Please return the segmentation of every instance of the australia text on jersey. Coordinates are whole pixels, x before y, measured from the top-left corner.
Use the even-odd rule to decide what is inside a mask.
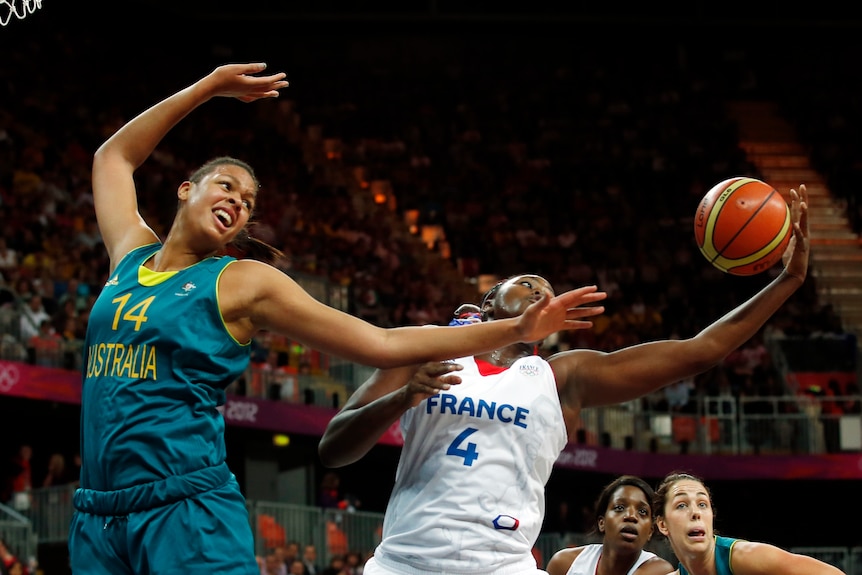
[[[147,344],[135,345],[127,345],[120,343],[99,343],[89,346],[87,364],[87,377],[108,377],[146,379],[155,380],[157,376],[156,371],[156,347]]]

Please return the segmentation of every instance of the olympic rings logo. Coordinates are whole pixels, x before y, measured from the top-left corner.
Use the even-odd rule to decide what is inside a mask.
[[[20,381],[21,377],[19,369],[14,364],[8,363],[0,363],[0,392],[7,392],[10,390]]]

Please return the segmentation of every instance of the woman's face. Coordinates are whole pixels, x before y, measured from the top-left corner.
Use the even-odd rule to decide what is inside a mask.
[[[653,527],[653,519],[649,502],[646,495],[640,488],[630,485],[622,485],[616,489],[609,500],[607,508],[598,521],[599,532],[603,534],[603,545],[631,547],[635,551],[641,551],[651,538]]]
[[[657,519],[656,525],[660,532],[666,536],[675,554],[681,557],[708,551],[714,544],[714,533],[713,526],[714,516],[709,494],[701,482],[684,478],[672,485],[668,490],[663,516]]]
[[[200,233],[220,247],[232,241],[248,222],[256,200],[257,186],[251,175],[242,167],[230,164],[218,166],[198,183],[184,182],[178,190],[178,199],[186,201],[183,207],[185,218],[184,223]]]
[[[493,311],[492,315],[494,319],[501,319],[520,316],[531,305],[540,299],[544,293],[554,296],[553,288],[545,279],[535,275],[521,275],[509,279],[502,285],[491,303]]]

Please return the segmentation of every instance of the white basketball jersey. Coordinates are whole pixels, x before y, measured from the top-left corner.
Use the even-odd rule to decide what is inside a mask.
[[[595,575],[602,552],[602,544],[592,544],[585,546],[583,551],[579,554],[567,571],[567,575]],[[633,575],[636,569],[645,562],[656,556],[654,553],[642,550],[640,555],[626,575]]]
[[[382,542],[375,552],[376,561],[391,568],[403,565],[439,573],[503,572],[501,567],[530,561],[535,565],[531,552],[540,531],[544,515],[544,489],[556,460],[568,440],[553,373],[548,363],[536,355],[517,360],[510,368],[500,368],[471,357],[454,360],[465,367],[458,374],[463,382],[424,401],[401,416],[401,426],[404,442],[393,490],[386,510]]]

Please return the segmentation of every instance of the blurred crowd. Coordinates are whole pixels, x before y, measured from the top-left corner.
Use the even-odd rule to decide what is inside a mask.
[[[345,296],[338,306],[380,326],[446,324],[459,304],[471,301],[498,279],[523,271],[544,275],[558,292],[593,282],[609,294],[606,314],[595,319],[595,329],[560,334],[547,342],[544,353],[583,347],[606,351],[656,338],[686,338],[760,288],[777,270],[749,278],[730,277],[707,264],[693,243],[692,220],[698,201],[714,183],[734,175],[760,176],[738,146],[738,131],[722,109],[727,99],[776,97],[777,80],[806,70],[817,78],[808,88],[783,92],[781,104],[833,191],[845,200],[856,231],[862,228],[862,208],[856,192],[862,179],[856,135],[862,118],[854,67],[826,73],[811,45],[785,54],[795,69],[772,58],[769,69],[737,45],[696,50],[671,41],[637,49],[575,46],[568,40],[550,38],[530,43],[475,37],[371,37],[319,38],[304,49],[281,38],[291,86],[280,99],[239,111],[233,103],[187,119],[137,174],[141,208],[167,228],[175,208],[174,189],[200,164],[216,154],[237,155],[254,166],[262,186],[253,234],[285,252],[279,267],[296,278],[316,278]],[[99,40],[75,38],[70,30],[22,40],[17,50],[5,51],[0,68],[13,81],[0,85],[0,311],[0,358],[65,369],[81,369],[83,339],[91,306],[106,278],[108,262],[95,221],[90,188],[90,163],[95,148],[127,119],[176,79],[172,76],[133,75],[120,68],[84,73],[83,65],[105,56]],[[844,336],[840,316],[817,299],[813,276],[764,330],[715,369],[642,399],[646,409],[692,414],[701,396],[768,397],[787,393],[765,342],[773,337]],[[300,543],[303,535],[278,532],[259,559],[262,575],[359,575],[364,555],[343,548],[328,566],[316,563],[314,546]],[[29,488],[76,483],[78,456],[45,453],[31,470],[32,450],[24,444],[5,470],[0,502],[24,507]],[[253,343],[253,366],[264,373],[327,373],[327,360],[301,345],[263,333]],[[244,56],[241,51],[216,44],[200,48],[201,69]],[[28,573],[29,567],[0,543],[0,575]],[[267,395],[272,399],[309,402],[296,387]],[[267,393],[253,377],[234,391],[258,395]],[[858,388],[809,390],[815,394],[858,394]],[[835,409],[859,414],[859,404],[834,404]],[[562,531],[581,529],[551,515]],[[67,66],[39,66],[56,56]],[[751,409],[775,409],[766,402]]]
[[[697,202],[712,184],[735,174],[758,175],[739,147],[737,128],[722,111],[727,99],[764,97],[758,68],[733,48],[696,51],[671,42],[642,50],[574,51],[567,41],[550,39],[533,47],[467,39],[335,39],[311,61],[290,62],[289,76],[303,78],[278,101],[266,102],[246,114],[234,108],[194,116],[138,171],[140,206],[167,228],[175,207],[174,190],[200,162],[220,153],[243,155],[255,168],[263,185],[253,234],[283,250],[282,270],[295,276],[316,276],[347,293],[342,308],[381,326],[447,323],[457,305],[476,300],[487,283],[517,272],[540,273],[560,291],[592,282],[608,293],[607,313],[596,320],[594,329],[561,334],[547,343],[547,352],[581,346],[606,351],[652,339],[688,337],[764,284],[776,270],[751,278],[729,277],[705,262],[692,240],[692,219]],[[89,170],[93,149],[137,110],[137,95],[150,91],[152,77],[121,78],[128,101],[103,100],[100,90],[118,81],[117,72],[99,75],[102,86],[75,79],[75,69],[42,74],[31,65],[36,53],[61,52],[85,62],[98,46],[59,34],[43,45],[35,43],[3,60],[6,75],[28,79],[0,87],[7,105],[0,113],[0,311],[2,357],[46,366],[81,369],[81,344],[91,305],[106,276],[108,264],[93,214]],[[787,336],[843,332],[840,318],[817,300],[813,278],[766,329]],[[255,346],[255,365],[266,368],[327,369],[309,350],[261,335]],[[666,390],[668,406],[684,405],[686,394],[709,391],[718,377],[714,372]],[[739,366],[727,364],[723,373],[735,389],[752,385],[739,380]],[[758,394],[780,392],[773,378],[755,378]],[[47,85],[62,83],[62,97]],[[221,60],[235,55],[222,45]]]

